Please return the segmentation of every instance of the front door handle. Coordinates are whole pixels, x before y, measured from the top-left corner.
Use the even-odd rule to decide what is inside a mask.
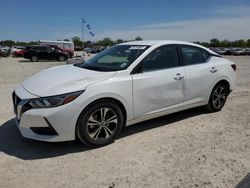
[[[183,79],[185,77],[179,73],[178,72],[174,78],[174,79],[178,81]]]

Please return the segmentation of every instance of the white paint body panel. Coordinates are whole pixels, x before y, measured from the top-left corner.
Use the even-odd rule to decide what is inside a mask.
[[[137,74],[131,74],[131,72],[142,59],[159,46],[171,44],[182,44],[194,46],[202,48],[213,54],[210,50],[195,44],[176,41],[140,41],[138,42],[130,42],[124,44],[139,45],[151,45],[148,49],[129,66],[126,70],[113,72],[101,72],[83,69],[72,65],[61,66],[45,70],[32,76],[15,88],[15,93],[22,99],[29,99],[48,96],[52,96],[76,91],[85,90],[80,96],[73,101],[65,105],[53,108],[35,109],[31,109],[23,113],[18,126],[23,136],[28,138],[53,142],[71,140],[75,140],[75,130],[77,121],[80,114],[88,105],[97,100],[103,98],[112,98],[121,102],[126,110],[127,118],[126,126],[149,119],[190,108],[207,104],[213,87],[221,80],[226,80],[230,85],[230,91],[235,87],[235,72],[231,66],[232,62],[223,58],[212,56],[208,62],[201,64],[188,66],[184,66]],[[36,135],[29,127],[44,127],[48,126],[44,120],[45,117],[59,134],[55,136]],[[177,73],[183,75],[183,79],[179,80],[174,79]],[[216,73],[211,73],[212,66],[217,69]]]

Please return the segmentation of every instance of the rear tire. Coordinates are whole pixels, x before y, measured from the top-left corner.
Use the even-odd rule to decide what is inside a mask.
[[[58,60],[61,62],[63,62],[67,59],[63,56],[60,56]]]
[[[121,110],[117,104],[110,100],[102,100],[95,103],[86,108],[81,114],[78,120],[76,131],[76,135],[79,140],[86,145],[90,147],[100,147],[112,143],[119,134],[122,128],[124,120],[123,114]]]
[[[211,112],[217,112],[221,110],[224,106],[226,102],[229,93],[229,89],[226,84],[222,83],[218,83],[213,89],[211,93],[208,105],[206,105],[207,110]]]
[[[36,56],[32,56],[31,59],[32,62],[37,62],[38,61],[38,57]]]

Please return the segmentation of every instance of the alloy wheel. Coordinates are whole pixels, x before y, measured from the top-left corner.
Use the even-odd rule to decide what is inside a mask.
[[[213,94],[212,99],[213,106],[217,109],[219,109],[223,107],[225,103],[227,94],[226,91],[226,90],[223,86],[219,86],[214,90]]]
[[[60,56],[59,59],[60,63],[61,62],[65,61],[65,57],[64,56]]]
[[[106,140],[110,138],[115,132],[116,128],[117,130],[118,118],[116,114],[112,109],[107,107],[104,107],[97,110],[90,115],[87,122],[87,133],[90,138],[96,141]]]
[[[39,61],[38,60],[37,56],[32,56],[32,58],[31,58],[33,62]]]

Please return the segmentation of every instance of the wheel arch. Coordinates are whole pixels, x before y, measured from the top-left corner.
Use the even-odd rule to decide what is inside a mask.
[[[217,82],[214,86],[213,89],[216,85],[221,84],[225,84],[225,86],[226,86],[228,90],[228,94],[229,94],[231,89],[230,82],[229,81],[225,79],[222,79],[218,81]]]
[[[80,113],[77,118],[77,120],[75,126],[75,137],[77,140],[78,123],[79,125],[80,118],[89,108],[97,103],[104,101],[110,101],[118,105],[118,106],[121,110],[124,118],[124,121],[123,126],[125,126],[127,121],[127,111],[125,105],[119,100],[113,97],[101,97],[103,98],[99,98],[89,103]]]

